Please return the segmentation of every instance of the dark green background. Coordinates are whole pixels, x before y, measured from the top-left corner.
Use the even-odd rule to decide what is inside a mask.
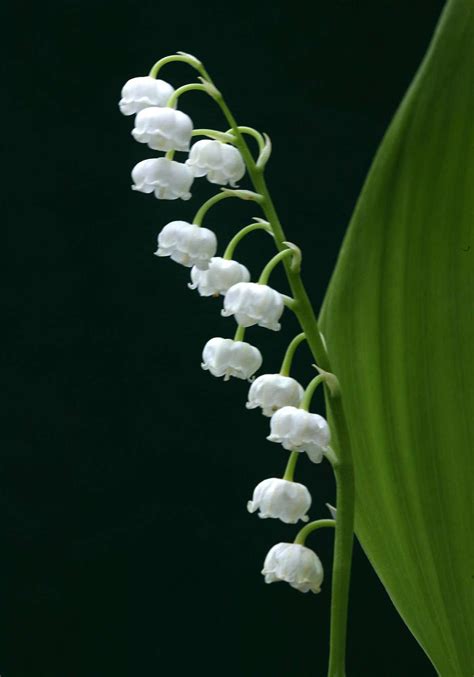
[[[293,539],[295,528],[248,515],[244,506],[258,480],[283,472],[286,457],[282,449],[265,441],[269,420],[244,408],[248,383],[219,381],[200,369],[201,347],[213,335],[232,336],[235,324],[219,316],[221,301],[201,299],[186,287],[188,270],[153,256],[158,230],[171,219],[190,219],[201,202],[216,190],[204,180],[196,182],[192,201],[161,202],[130,190],[131,166],[154,153],[131,138],[132,119],[121,116],[116,105],[125,80],[146,73],[155,60],[178,49],[194,53],[203,60],[241,123],[269,132],[275,148],[267,176],[289,237],[304,249],[304,278],[317,308],[321,303],[343,234],[375,149],[426,48],[443,3],[370,1],[221,3],[55,0],[44,4],[3,6],[8,51],[2,63],[4,168],[3,221],[3,425],[0,484],[0,673],[2,677],[125,677],[204,674],[214,677],[324,677],[327,655],[332,535],[320,532],[310,539],[327,572],[320,596],[303,595],[282,584],[265,586],[259,572],[266,552],[276,541]],[[348,655],[349,677],[431,676],[435,673],[397,614],[357,545],[353,571]],[[324,504],[335,497],[329,465],[314,466],[302,460],[297,475],[313,492],[313,516],[328,516]],[[265,371],[277,371],[283,348],[297,328],[288,311],[280,334],[252,328],[247,337],[263,350]],[[222,243],[257,212],[255,206],[228,201],[211,212],[205,224],[215,229]],[[224,128],[219,114],[201,93],[187,94],[181,104],[198,126]],[[240,256],[256,275],[272,250],[259,232],[242,245]],[[194,72],[179,64],[162,73],[176,85],[190,81]],[[309,355],[302,348],[295,372],[304,383],[312,376]],[[278,273],[272,282],[283,289]]]

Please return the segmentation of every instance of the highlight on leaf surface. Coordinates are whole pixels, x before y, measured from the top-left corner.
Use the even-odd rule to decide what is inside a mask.
[[[320,325],[326,339],[332,368],[339,378],[352,444],[356,473],[356,534],[402,617],[443,677],[470,677],[474,672],[473,530],[474,364],[474,52],[474,4],[465,0],[451,0],[445,9],[433,42],[379,149],[356,208],[321,312]]]

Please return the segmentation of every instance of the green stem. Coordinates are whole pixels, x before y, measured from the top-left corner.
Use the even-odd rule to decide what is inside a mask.
[[[201,226],[203,219],[205,215],[214,205],[223,200],[234,196],[228,193],[221,192],[213,196],[203,203],[202,205],[196,213],[193,219],[192,223]]]
[[[231,144],[235,142],[235,136],[221,132],[217,130],[204,128],[197,128],[192,131],[192,137],[199,136],[206,136],[212,139],[221,141],[223,143],[231,143]]]
[[[213,206],[222,200],[229,198],[236,198],[246,200],[252,200],[260,203],[261,196],[251,191],[224,189],[219,193],[206,200],[196,213],[193,220],[193,223],[200,226],[205,215],[209,210]]]
[[[324,454],[325,458],[334,466],[338,461],[338,459],[333,449],[330,446],[325,449]]]
[[[292,451],[289,456],[286,468],[282,479],[289,481],[293,481],[295,467],[300,453],[296,451]]]
[[[149,73],[149,76],[156,78],[159,72],[163,66],[169,63],[174,62],[184,62],[190,65],[194,68],[198,70],[202,69],[202,65],[200,61],[191,55],[182,53],[183,54],[177,54],[164,57],[154,64]]]
[[[278,263],[283,260],[289,256],[293,257],[294,253],[292,249],[287,248],[274,256],[266,265],[262,271],[258,281],[258,283],[263,285],[267,284],[269,278],[271,273]]]
[[[353,541],[354,509],[354,476],[351,446],[340,392],[337,396],[332,396],[326,386],[325,391],[327,404],[330,409],[332,427],[336,438],[333,443],[337,450],[338,463],[334,465],[337,484],[337,525],[334,548],[332,588],[330,651],[328,677],[345,677],[345,667],[348,598]],[[257,167],[246,141],[239,129],[235,119],[220,93],[215,98],[236,137],[236,143],[246,163],[248,172],[256,192],[262,196],[261,207],[273,231],[277,247],[280,251],[287,247],[284,243],[287,239],[270,195],[264,176],[262,167]],[[291,269],[291,262],[286,259],[283,262],[295,302],[294,309],[316,363],[325,371],[332,372],[330,361],[320,334],[316,317],[299,272]],[[213,82],[201,64],[198,69],[203,77]]]
[[[294,543],[304,545],[305,541],[309,534],[316,530],[320,528],[329,527],[336,527],[336,521],[331,519],[322,519],[311,522],[302,528],[298,533],[295,539],[294,538]]]
[[[306,338],[304,332],[302,332],[294,337],[288,346],[280,369],[280,374],[284,376],[289,376],[294,356],[296,349]]]
[[[238,131],[242,134],[246,134],[253,137],[257,141],[260,153],[264,149],[265,141],[262,135],[258,131],[251,127],[245,126],[238,126]],[[233,130],[232,129],[225,132],[228,133]]]
[[[300,408],[308,411],[311,404],[312,398],[317,387],[325,380],[323,375],[319,375],[314,377],[305,390],[303,398],[300,404]]]
[[[333,567],[333,579],[331,603],[331,622],[330,635],[331,639],[328,677],[345,677],[345,650],[347,635],[347,621],[353,540],[354,503],[355,497],[353,468],[344,457],[333,464],[337,489],[336,497],[337,515],[337,525],[334,544]],[[341,456],[341,448],[338,452]]]
[[[175,90],[166,103],[166,107],[174,108],[180,96],[185,93],[189,91],[203,91],[209,94],[208,89],[203,84],[199,83],[189,83],[191,84],[184,85]]]
[[[286,237],[272,200],[261,169],[258,169],[246,142],[239,130],[236,122],[227,105],[220,94],[215,99],[228,121],[237,140],[237,144],[245,160],[250,178],[256,190],[263,198],[260,202],[263,211],[272,228],[277,246],[279,250],[287,250],[285,243]],[[289,261],[283,261],[288,279],[294,298],[298,300],[298,306],[295,310],[301,325],[307,336],[308,342],[318,365],[330,372],[328,357],[323,342],[319,333],[316,317],[310,301],[303,284],[299,272],[291,270],[291,265]],[[210,80],[208,75],[204,68],[200,68],[202,75]]]
[[[284,305],[294,311],[296,311],[295,310],[297,306],[297,301],[291,297],[280,293],[280,295],[284,301]]]
[[[269,224],[266,222],[257,222],[249,225],[243,228],[231,239],[226,248],[223,257],[226,260],[231,260],[233,257],[235,249],[238,243],[248,234],[253,231],[258,230],[264,230],[268,233],[272,234]]]
[[[235,341],[243,341],[245,334],[245,330],[246,328],[240,325],[238,325],[238,326],[233,339]]]

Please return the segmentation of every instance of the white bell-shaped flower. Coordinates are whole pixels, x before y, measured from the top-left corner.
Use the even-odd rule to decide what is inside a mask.
[[[307,453],[312,462],[317,463],[321,462],[324,454],[330,442],[330,430],[327,422],[322,416],[291,406],[285,406],[277,411],[272,417],[270,422],[271,428],[271,434],[266,438],[270,441],[281,443],[285,449]]]
[[[216,140],[201,140],[192,145],[187,164],[191,169],[195,177],[207,176],[208,181],[214,184],[236,186],[236,182],[240,180],[245,174],[245,164],[239,150],[229,144],[225,144]]]
[[[265,577],[265,582],[270,583],[283,581],[288,583],[294,588],[305,593],[309,591],[320,593],[320,587],[324,577],[324,573],[321,561],[313,551],[305,546],[294,543],[278,543],[270,549],[265,559],[262,573]]]
[[[252,500],[247,502],[247,508],[250,514],[259,510],[259,518],[274,518],[279,519],[285,523],[294,524],[301,520],[305,522],[309,519],[306,513],[309,509],[311,505],[311,496],[307,488],[303,485],[295,482],[277,478],[270,478],[259,483],[254,490]]]
[[[162,157],[140,161],[132,170],[132,178],[134,182],[131,189],[145,193],[154,193],[156,198],[161,199],[173,200],[180,198],[187,201],[191,197],[190,188],[193,182],[194,178],[190,170],[185,164]]]
[[[190,289],[197,289],[201,296],[212,296],[225,295],[229,288],[235,284],[242,281],[246,282],[250,280],[250,274],[247,268],[243,265],[233,260],[227,260],[220,257],[213,257],[210,262],[208,270],[203,271],[196,267],[191,268],[191,278],[192,282],[188,285]]]
[[[250,410],[261,406],[263,415],[270,417],[279,409],[285,406],[289,406],[298,407],[304,394],[304,390],[300,384],[293,378],[279,374],[265,374],[258,377],[252,384],[249,390],[246,406]]]
[[[158,248],[154,255],[161,257],[169,256],[174,261],[188,267],[196,266],[198,269],[205,270],[209,265],[211,259],[215,253],[217,248],[217,240],[215,234],[209,229],[183,221],[174,221],[167,224],[158,235]]]
[[[135,126],[132,132],[133,137],[140,143],[145,143],[152,149],[162,151],[174,150],[183,151],[188,151],[193,128],[193,124],[191,118],[186,114],[181,111],[167,107],[149,107],[140,111],[135,118]]]
[[[245,342],[224,338],[216,337],[209,340],[206,344],[203,350],[202,357],[203,361],[201,365],[204,370],[209,370],[211,374],[217,377],[224,377],[225,382],[231,377],[243,379],[250,379],[253,374],[259,369],[262,363],[262,356],[259,350],[255,347]]]
[[[165,106],[168,100],[174,92],[174,88],[165,81],[148,76],[136,77],[128,80],[122,89],[121,95],[122,97],[119,103],[120,111],[127,116],[132,115],[150,106]]]
[[[282,327],[278,322],[284,310],[284,302],[281,294],[267,285],[249,282],[241,282],[232,286],[228,291],[225,297],[222,315],[226,317],[234,315],[238,324],[245,327],[256,325],[277,331]]]

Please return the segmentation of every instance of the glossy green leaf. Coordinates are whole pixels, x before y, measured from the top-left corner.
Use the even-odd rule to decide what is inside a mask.
[[[353,449],[356,474],[356,534],[402,617],[443,677],[471,677],[474,673],[474,554],[473,550],[474,358],[474,2],[465,0],[451,0],[445,9],[430,48],[379,149],[356,208],[324,304],[321,321],[333,369],[340,380]]]

